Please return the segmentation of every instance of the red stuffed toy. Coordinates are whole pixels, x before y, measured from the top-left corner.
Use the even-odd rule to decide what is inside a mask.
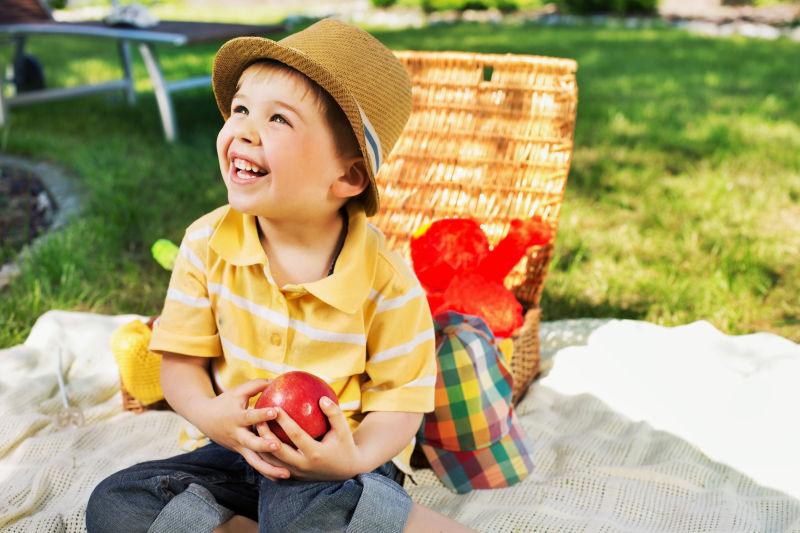
[[[417,238],[411,240],[411,256],[417,276],[423,286],[430,293],[444,292],[451,280],[460,272],[471,270],[484,258],[489,254],[489,242],[479,224],[472,219],[445,219],[433,223]]]
[[[538,218],[525,221],[512,220],[508,235],[489,252],[488,240],[478,224],[472,219],[445,219],[434,222],[420,235],[416,235],[411,241],[411,255],[415,272],[426,291],[430,308],[434,315],[450,310],[483,318],[496,337],[508,337],[523,324],[522,307],[512,293],[503,284],[505,277],[524,255],[531,246],[547,244],[552,239],[549,227]]]

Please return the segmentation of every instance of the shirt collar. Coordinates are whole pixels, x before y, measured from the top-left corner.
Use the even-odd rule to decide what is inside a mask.
[[[344,244],[336,262],[333,274],[314,282],[301,284],[307,291],[326,303],[348,314],[353,314],[361,307],[368,296],[374,280],[379,243],[379,235],[369,228],[364,207],[358,202],[347,203],[348,229]],[[227,211],[209,240],[209,246],[213,249],[226,261],[234,265],[243,266],[258,264],[267,264],[267,258],[259,239],[255,216],[240,213],[229,206]]]
[[[227,211],[218,225],[209,240],[209,246],[219,254],[226,262],[238,266],[247,266],[267,262],[266,255],[260,241],[256,224],[256,216],[244,214],[228,206]]]
[[[378,235],[368,227],[366,214],[362,205],[358,202],[350,202],[347,206],[349,227],[343,247],[335,264],[333,275],[303,285],[309,292],[330,305],[348,314],[353,314],[362,306],[369,294],[374,280],[378,250]]]

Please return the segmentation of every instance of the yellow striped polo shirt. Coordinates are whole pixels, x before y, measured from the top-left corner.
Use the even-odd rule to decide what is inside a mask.
[[[361,204],[352,202],[347,206],[348,230],[332,275],[313,282],[278,287],[270,274],[267,256],[260,242],[255,217],[223,205],[188,226],[174,267],[162,313],[155,325],[149,349],[210,358],[213,377],[217,390],[225,391],[253,378],[272,378],[290,370],[303,370],[324,379],[338,395],[340,405],[353,430],[369,411],[431,412],[434,407],[434,386],[437,373],[432,319],[425,294],[413,272],[399,255],[387,249],[381,231],[369,224]],[[408,464],[414,440],[393,461],[404,472],[411,473]]]

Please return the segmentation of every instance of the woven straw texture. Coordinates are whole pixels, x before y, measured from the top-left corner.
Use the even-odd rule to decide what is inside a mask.
[[[472,217],[480,223],[492,246],[508,232],[511,220],[541,217],[555,236],[572,154],[577,105],[576,64],[573,60],[535,56],[403,51],[395,53],[410,73],[412,84],[412,113],[404,131],[377,176],[382,208],[373,221],[386,235],[388,245],[410,261],[410,237],[425,223],[448,217]],[[538,372],[539,351],[538,344],[539,302],[553,246],[534,247],[505,281],[528,311],[524,325],[514,337],[514,400],[518,399]]]
[[[506,489],[476,491],[462,496],[445,489],[430,469],[416,474],[417,486],[407,481],[405,486],[414,501],[427,505],[483,533],[546,531],[556,533],[595,531],[626,531],[653,532],[698,531],[723,533],[797,531],[800,526],[800,501],[784,493],[761,486],[737,470],[708,458],[701,450],[678,437],[624,417],[589,394],[565,396],[536,383],[515,409],[524,429],[534,444],[535,471],[521,483]],[[85,504],[93,487],[110,474],[135,463],[179,454],[178,438],[185,421],[173,412],[150,411],[135,417],[120,408],[118,370],[109,348],[110,335],[117,327],[135,318],[49,311],[40,317],[25,344],[0,351],[0,469],[7,474],[0,477],[0,530],[11,532],[83,532]],[[60,346],[63,350],[69,400],[83,410],[87,423],[82,428],[58,429],[53,422],[60,405],[54,358]],[[558,350],[549,339],[556,339],[560,347],[581,344],[590,332],[580,329],[586,320],[546,324],[543,339],[546,354]],[[771,463],[769,455],[755,449],[775,469],[797,469],[793,464]],[[777,426],[791,428],[793,418],[772,418]],[[772,404],[767,394],[758,408]],[[797,392],[786,399],[796,406]]]

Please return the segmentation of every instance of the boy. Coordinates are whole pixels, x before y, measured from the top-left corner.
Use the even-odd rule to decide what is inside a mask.
[[[365,222],[379,207],[374,175],[400,134],[411,110],[409,76],[391,52],[366,32],[333,20],[324,20],[277,43],[263,38],[240,38],[227,42],[215,57],[213,83],[216,100],[226,121],[217,138],[217,152],[230,203],[202,217],[187,228],[160,319],[154,329],[151,349],[163,354],[161,383],[170,405],[212,441],[179,457],[135,465],[104,480],[92,493],[87,509],[88,531],[196,531],[256,529],[263,531],[368,531],[459,530],[459,524],[412,502],[400,485],[423,413],[433,409],[436,368],[432,322],[425,296],[412,272],[398,256],[388,251],[379,232]],[[253,398],[277,375],[298,368],[326,379],[339,397],[340,405],[319,401],[332,426],[321,442],[312,439],[279,408],[252,409]],[[266,426],[271,419],[280,424],[297,448],[281,443]]]

